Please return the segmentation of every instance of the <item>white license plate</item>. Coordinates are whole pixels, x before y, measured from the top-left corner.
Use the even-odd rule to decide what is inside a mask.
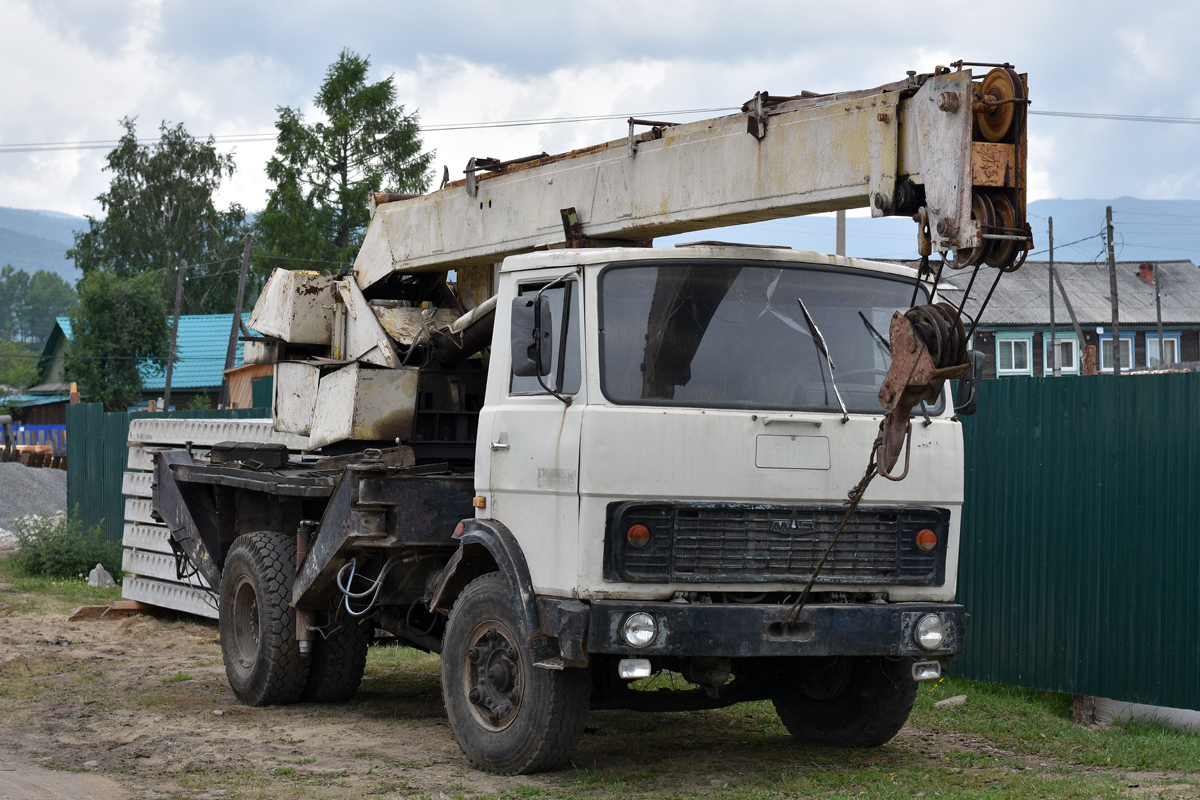
[[[760,468],[791,469],[817,469],[822,470],[830,468],[828,437],[775,435],[758,435],[756,439],[756,466]]]

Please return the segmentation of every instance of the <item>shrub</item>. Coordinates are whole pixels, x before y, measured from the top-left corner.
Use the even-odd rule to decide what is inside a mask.
[[[85,576],[100,562],[116,579],[121,575],[122,544],[105,539],[100,526],[85,528],[76,513],[48,516],[30,515],[16,519],[14,532],[20,548],[14,557],[17,566],[29,576],[61,578],[75,578],[81,575]]]

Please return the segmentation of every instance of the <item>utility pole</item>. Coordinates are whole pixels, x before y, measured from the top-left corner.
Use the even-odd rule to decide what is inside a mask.
[[[840,256],[846,256],[846,214],[845,210],[838,210],[836,213],[836,246],[835,253]]]
[[[1049,351],[1052,361],[1052,376],[1061,378],[1061,359],[1056,340],[1054,297],[1055,290],[1053,223],[1053,217],[1049,217],[1048,223],[1049,259],[1048,265],[1049,273],[1049,304],[1050,326],[1050,342]]]
[[[183,287],[186,269],[186,260],[181,259],[178,270],[172,326],[169,348],[169,355],[166,369],[165,386],[162,410],[167,411],[170,407],[173,370],[173,365],[175,358]]]
[[[251,237],[248,233],[244,239],[244,246],[239,276],[239,280],[233,317],[225,362],[225,370],[231,369],[234,364],[238,336],[241,326],[241,316],[250,257]],[[228,408],[230,404],[230,381],[228,375],[223,375],[221,390],[218,402],[219,408]]]
[[[1156,317],[1160,368],[1166,365],[1165,354],[1165,342],[1163,336],[1161,306],[1160,283],[1157,265],[1152,265],[1152,278],[1155,290],[1156,312]],[[1176,356],[1178,360],[1179,355],[1177,352]]]
[[[1112,209],[1109,205],[1106,209],[1107,255],[1110,283],[1110,292],[1112,315],[1112,346],[1114,375],[1120,376],[1121,370],[1119,314],[1118,296],[1113,236]]]

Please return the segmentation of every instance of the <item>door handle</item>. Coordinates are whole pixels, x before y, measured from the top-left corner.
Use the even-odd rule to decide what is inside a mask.
[[[497,451],[508,450],[510,446],[508,443],[502,442],[490,442],[490,449],[493,451]]]

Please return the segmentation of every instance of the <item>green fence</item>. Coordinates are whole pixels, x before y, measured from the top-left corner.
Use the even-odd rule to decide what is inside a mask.
[[[978,415],[964,419],[966,487],[958,596],[972,616],[966,653],[954,672],[970,679],[1200,710],[1200,516],[1191,494],[1200,476],[1200,373],[993,380],[983,382]]]
[[[101,404],[95,403],[68,404],[66,414],[68,467],[67,496],[68,508],[79,510],[81,519],[87,527],[102,524],[106,537],[117,542],[122,538],[125,514],[122,481],[128,458],[128,433],[131,420],[137,418],[259,418],[270,415],[269,410],[260,408],[212,411],[183,410],[172,412],[103,412]]]

